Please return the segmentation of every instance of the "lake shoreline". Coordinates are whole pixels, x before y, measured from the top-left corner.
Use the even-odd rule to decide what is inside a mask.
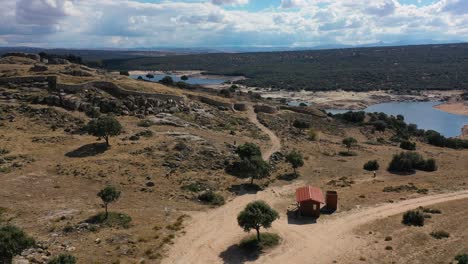
[[[197,78],[211,80],[215,79],[219,79],[230,82],[233,82],[245,79],[247,79],[243,76],[234,76],[218,75],[204,74],[204,71],[195,70],[181,71],[183,70],[165,71],[147,71],[135,70],[133,71],[129,71],[130,76],[131,75],[140,75],[144,76],[149,73],[153,74],[154,75],[172,75],[180,77],[185,75],[186,76],[190,78]]]

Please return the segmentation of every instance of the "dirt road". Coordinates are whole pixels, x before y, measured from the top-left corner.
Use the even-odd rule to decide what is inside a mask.
[[[253,123],[263,132],[269,136],[271,143],[271,144],[267,150],[262,151],[262,158],[265,160],[269,160],[270,156],[274,153],[281,150],[281,141],[271,130],[266,127],[258,120],[257,115],[254,110],[252,105],[248,105],[248,116],[249,120]]]
[[[288,219],[285,212],[281,212],[281,218],[273,224],[272,231],[281,235],[283,242],[279,247],[257,258],[246,258],[235,245],[246,235],[237,224],[236,217],[248,202],[259,199],[264,200],[273,205],[285,200],[301,182],[297,183],[281,187],[277,187],[255,194],[249,194],[237,197],[222,207],[206,212],[199,212],[192,214],[192,219],[186,230],[187,234],[179,238],[171,249],[168,256],[162,263],[244,263],[248,262],[263,263],[331,263],[335,260],[341,263],[353,263],[357,259],[351,256],[365,255],[365,240],[357,237],[353,234],[353,230],[359,226],[383,218],[394,215],[419,207],[460,199],[468,199],[468,190],[450,193],[436,194],[394,203],[385,204],[370,208],[363,208],[336,214],[327,218],[323,217],[314,224],[306,224],[298,222],[294,219]]]

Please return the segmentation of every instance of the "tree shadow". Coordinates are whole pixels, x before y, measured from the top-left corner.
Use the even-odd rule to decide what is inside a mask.
[[[278,176],[277,178],[281,180],[287,181],[291,181],[296,179],[299,178],[300,175],[297,173],[286,173],[288,174],[283,174]]]
[[[223,263],[228,264],[242,264],[246,262],[249,262],[254,261],[258,259],[261,253],[261,251],[257,250],[245,250],[247,249],[241,247],[237,244],[229,246],[225,251],[221,252],[219,256],[223,259]]]
[[[255,194],[259,191],[263,190],[262,189],[260,186],[254,183],[255,184],[246,183],[242,183],[244,184],[235,184],[228,188],[228,192],[229,191],[236,194],[236,195]]]
[[[70,157],[76,158],[83,157],[88,157],[93,156],[104,153],[107,149],[108,151],[108,146],[104,143],[93,143],[91,144],[87,144],[80,147],[79,148],[69,152],[65,154],[65,156]]]

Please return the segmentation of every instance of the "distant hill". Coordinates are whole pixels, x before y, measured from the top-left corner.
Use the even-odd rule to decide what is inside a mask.
[[[339,89],[361,91],[382,89],[405,90],[440,89],[468,89],[468,44],[438,44],[432,45],[381,47],[355,48],[320,50],[272,52],[202,54],[156,57],[112,59],[102,61],[102,66],[108,69],[119,70],[202,70],[212,74],[235,75],[242,75],[250,78],[239,82],[250,86],[267,87],[294,90],[335,90]]]

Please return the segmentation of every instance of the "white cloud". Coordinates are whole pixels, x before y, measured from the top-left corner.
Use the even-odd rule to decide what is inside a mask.
[[[249,3],[249,0],[211,0],[211,3],[215,5],[244,5]]]
[[[256,12],[240,7],[250,2],[246,0],[211,0],[184,2],[178,1],[163,1],[159,3],[144,3],[132,0],[2,0],[2,9],[0,9],[0,31],[1,45],[37,45],[61,47],[116,47],[197,46],[271,45],[284,46],[306,43],[317,45],[338,43],[353,44],[369,43],[380,41],[393,42],[408,38],[460,40],[468,41],[468,0],[442,0],[430,5],[422,6],[402,4],[395,0],[341,0],[282,0],[281,5]],[[222,5],[238,5],[234,8]]]

